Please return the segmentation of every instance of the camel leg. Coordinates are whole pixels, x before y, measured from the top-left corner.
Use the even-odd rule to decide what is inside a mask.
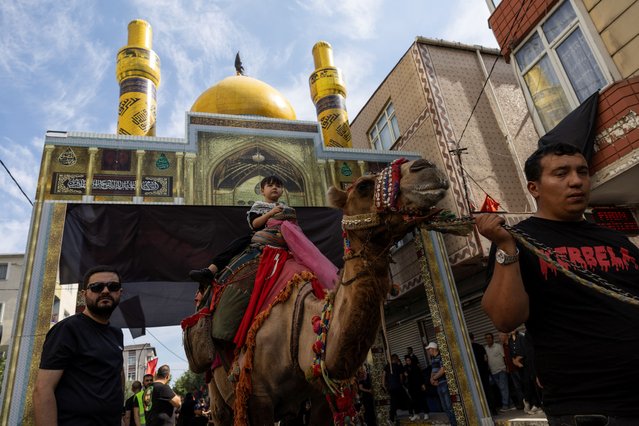
[[[248,405],[248,417],[251,426],[274,426],[274,409],[271,400],[268,396],[257,396],[253,395],[249,398]]]
[[[228,426],[233,425],[233,413],[231,406],[233,397],[232,388],[226,377],[226,373],[223,368],[219,367],[213,372],[213,377],[208,386],[210,402],[210,411],[215,425],[224,426]]]

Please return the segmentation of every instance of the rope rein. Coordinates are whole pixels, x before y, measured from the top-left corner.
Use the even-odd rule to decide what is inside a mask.
[[[612,298],[616,299],[624,303],[639,306],[639,297],[610,283],[604,278],[589,270],[569,260],[565,254],[557,253],[555,251],[523,231],[514,228],[504,223],[502,227],[508,231],[513,237],[519,243],[533,254],[551,265],[567,277],[579,284]],[[427,223],[422,226],[429,230],[446,231],[446,228],[463,228],[474,225],[475,221],[471,216],[451,219],[435,220]],[[568,265],[571,269],[564,266]]]

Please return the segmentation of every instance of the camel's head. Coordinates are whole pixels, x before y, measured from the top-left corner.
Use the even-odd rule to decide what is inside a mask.
[[[417,217],[427,216],[436,203],[443,198],[449,185],[446,176],[430,162],[424,159],[414,161],[396,160],[386,169],[378,175],[364,176],[355,181],[351,187],[345,191],[332,187],[328,190],[328,199],[331,206],[343,209],[345,226],[348,230],[349,219],[355,222],[353,229],[357,229],[357,223],[370,222],[376,220],[391,228],[393,239],[400,238],[406,233],[410,226],[415,225]]]

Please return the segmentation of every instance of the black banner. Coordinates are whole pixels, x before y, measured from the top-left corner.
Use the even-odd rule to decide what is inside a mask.
[[[194,311],[193,297],[197,285],[188,280],[189,270],[208,266],[213,256],[222,251],[232,240],[249,232],[245,207],[120,205],[108,204],[68,204],[60,262],[60,283],[75,283],[80,281],[84,271],[95,265],[104,264],[116,267],[121,274],[124,285],[123,301],[139,297],[143,315],[134,312],[130,315],[118,309],[112,318],[112,324],[122,327],[149,327],[174,325]],[[343,250],[341,232],[341,211],[329,208],[311,207],[297,207],[298,221],[305,233],[332,262],[341,268]]]

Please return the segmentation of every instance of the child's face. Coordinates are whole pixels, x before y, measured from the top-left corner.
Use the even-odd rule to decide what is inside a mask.
[[[262,195],[264,196],[264,200],[268,202],[274,202],[278,201],[282,194],[283,193],[283,189],[281,185],[273,183],[266,183],[261,190]]]

